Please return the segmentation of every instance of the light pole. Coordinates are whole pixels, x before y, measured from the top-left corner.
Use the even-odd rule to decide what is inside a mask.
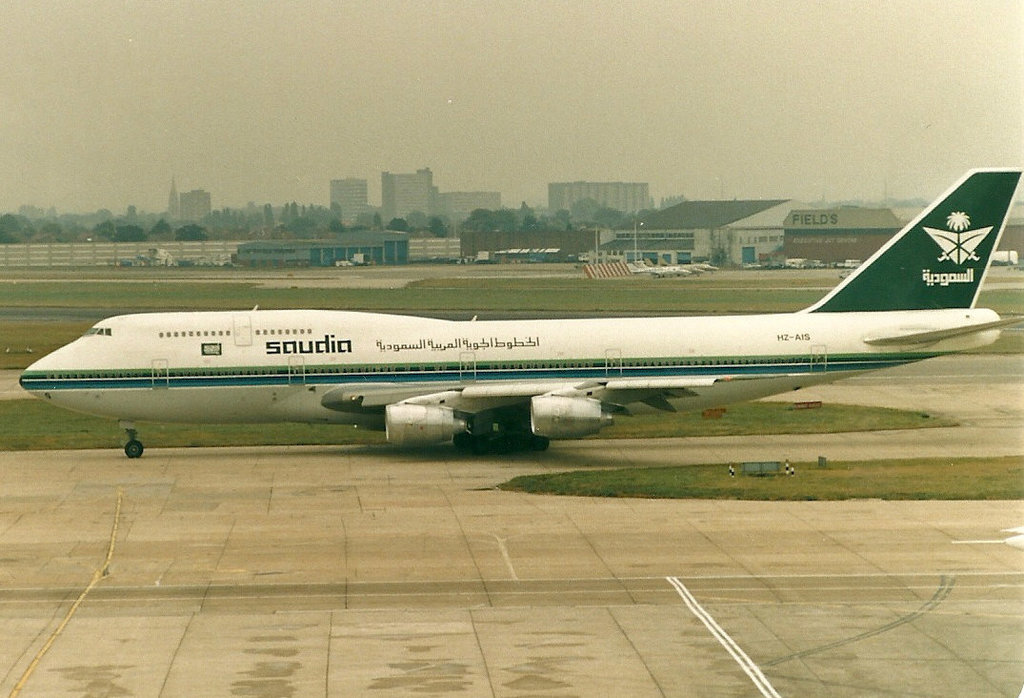
[[[634,257],[632,261],[637,264],[638,239],[638,222],[636,217],[634,217]]]

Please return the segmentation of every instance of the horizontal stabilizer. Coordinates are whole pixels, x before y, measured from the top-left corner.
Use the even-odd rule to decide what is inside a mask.
[[[985,323],[935,330],[917,328],[879,336],[870,336],[863,339],[865,343],[876,346],[906,345],[913,344],[927,344],[949,339],[1016,325],[1024,322],[1024,315]]]

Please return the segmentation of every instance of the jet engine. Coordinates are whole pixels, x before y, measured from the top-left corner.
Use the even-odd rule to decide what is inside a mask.
[[[403,403],[386,405],[385,414],[386,437],[389,442],[402,446],[417,446],[434,444],[444,442],[453,438],[454,434],[466,431],[467,426],[464,420],[456,416],[452,409],[438,406]]]
[[[597,433],[602,427],[612,423],[611,415],[604,413],[600,401],[591,398],[571,397],[551,395],[542,395],[531,398],[531,428],[534,434],[555,439],[566,439],[577,438]]]

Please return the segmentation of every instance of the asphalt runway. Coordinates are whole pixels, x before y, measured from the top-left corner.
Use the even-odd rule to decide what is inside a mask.
[[[786,502],[618,500],[540,496],[497,491],[495,485],[517,474],[620,464],[719,462],[764,457],[873,457],[934,452],[955,455],[1023,454],[1020,356],[946,358],[794,394],[798,398],[888,404],[957,416],[963,426],[946,429],[789,437],[741,437],[557,443],[547,453],[471,459],[445,447],[410,453],[383,447],[149,449],[141,461],[127,461],[119,451],[0,452],[0,692],[25,696],[286,696],[417,695],[500,696],[1018,696],[1024,674],[1024,551],[1004,543],[1024,521],[1022,502]]]

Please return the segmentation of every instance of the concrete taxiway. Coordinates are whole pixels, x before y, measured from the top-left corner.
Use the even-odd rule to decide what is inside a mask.
[[[520,473],[635,463],[713,462],[763,457],[877,457],[934,451],[953,455],[1022,453],[1020,372],[1000,359],[962,357],[970,364],[933,362],[841,383],[848,401],[891,403],[956,416],[964,426],[910,432],[555,444],[548,453],[474,459],[444,448],[408,453],[384,447],[149,449],[141,461],[128,461],[117,451],[0,452],[0,692],[22,695],[255,696],[444,695],[477,696],[890,696],[1017,696],[1024,676],[1024,552],[1003,543],[1024,520],[1022,502],[753,502],[613,500],[540,496],[498,491],[493,486]],[[839,385],[816,389],[824,400],[839,395]]]

